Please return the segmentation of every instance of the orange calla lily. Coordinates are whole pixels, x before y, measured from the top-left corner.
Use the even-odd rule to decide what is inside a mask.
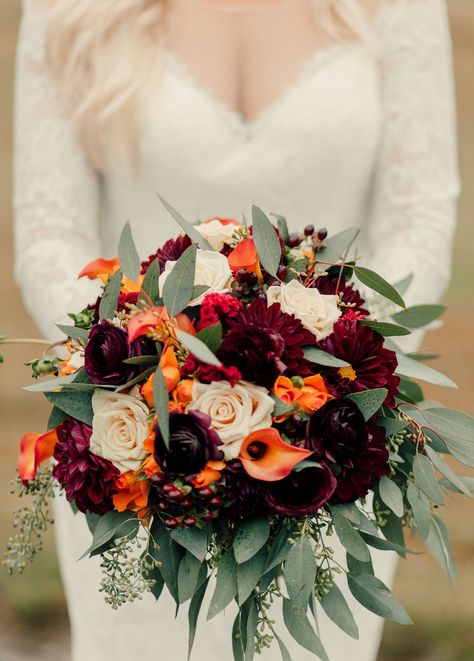
[[[154,306],[147,309],[135,315],[129,320],[127,328],[130,343],[139,337],[151,332],[160,332],[166,329],[170,335],[173,329],[169,315],[165,307],[158,307]],[[179,329],[184,331],[191,335],[195,335],[196,331],[189,317],[185,313],[180,313],[174,318]]]
[[[198,489],[203,488],[220,479],[221,475],[221,471],[225,468],[226,464],[224,462],[216,461],[209,461],[206,465],[204,469],[199,472],[195,477],[191,479],[191,483]]]
[[[234,273],[241,269],[244,269],[250,272],[256,273],[261,279],[261,273],[257,251],[254,242],[252,238],[247,238],[240,242],[237,246],[228,256],[228,261],[231,269]]]
[[[99,258],[92,261],[83,268],[78,277],[87,277],[92,280],[99,278],[104,283],[107,281],[108,277],[113,275],[120,267],[118,258],[109,259]]]
[[[148,500],[149,484],[148,480],[138,480],[133,471],[129,471],[119,476],[115,482],[115,486],[118,492],[112,496],[115,509],[121,512],[127,510],[140,511],[146,508]]]
[[[23,483],[27,485],[30,480],[34,479],[38,465],[53,455],[55,445],[58,439],[55,428],[42,435],[28,431],[22,438],[20,442],[20,454],[18,460],[18,471]]]
[[[296,464],[309,457],[312,453],[311,451],[293,446],[283,440],[276,428],[266,428],[251,433],[244,441],[241,447],[239,457],[247,473],[253,478],[264,481],[275,481],[280,480],[288,476]]]

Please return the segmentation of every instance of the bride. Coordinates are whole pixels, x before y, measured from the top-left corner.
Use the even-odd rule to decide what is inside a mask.
[[[95,283],[76,280],[80,269],[94,257],[114,255],[120,230],[129,218],[143,258],[178,230],[156,196],[157,191],[190,219],[242,215],[254,202],[267,211],[284,214],[295,229],[310,223],[334,233],[353,225],[363,229],[359,251],[368,265],[394,283],[414,274],[405,298],[410,305],[438,300],[448,281],[458,188],[450,44],[444,0],[26,0],[18,50],[15,143],[15,216],[16,272],[28,309],[45,335],[53,337],[55,323],[95,298]],[[157,605],[151,596],[116,612],[108,608],[98,590],[100,572],[97,559],[78,562],[90,539],[83,515],[74,515],[64,499],[56,498],[58,547],[71,624],[73,661],[142,659],[185,660],[187,643],[185,612],[174,615],[174,603],[163,595]],[[360,641],[352,641],[319,613],[319,630],[331,661],[369,661],[376,658],[383,622],[356,604],[346,592],[360,626]],[[234,613],[201,624],[194,652],[194,659],[231,659],[230,632]],[[392,555],[375,552],[375,573],[389,585],[396,565]],[[288,640],[294,660],[315,658]],[[262,657],[274,659],[274,647]]]

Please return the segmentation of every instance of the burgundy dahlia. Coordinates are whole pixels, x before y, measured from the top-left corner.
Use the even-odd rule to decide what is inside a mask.
[[[125,383],[134,377],[140,369],[135,366],[122,362],[126,359],[141,355],[140,340],[130,343],[126,331],[106,321],[102,321],[91,328],[85,351],[85,370],[93,383],[118,385]]]
[[[311,416],[308,422],[305,443],[306,448],[314,451],[316,455],[340,466],[347,464],[351,465],[352,458],[361,453],[368,443],[368,434],[367,425],[363,416],[356,404],[351,399],[333,399],[328,402]]]
[[[276,482],[270,483],[266,496],[267,505],[275,512],[283,516],[289,516],[302,517],[314,514],[328,502],[334,493],[337,485],[337,481],[331,470],[325,463],[321,462],[321,467],[310,467],[297,471],[292,471],[289,476]]]
[[[379,333],[355,320],[351,320],[342,318],[335,323],[332,334],[318,343],[319,347],[330,354],[347,362],[351,366],[338,369],[323,367],[319,369],[329,384],[340,397],[352,392],[359,392],[366,389],[385,388],[389,391],[384,404],[389,407],[394,406],[400,380],[394,373],[398,364],[396,354],[392,351],[384,348],[384,339]]]
[[[346,462],[342,467],[333,501],[338,502],[354,502],[360,498],[364,498],[377,481],[390,473],[389,462],[389,454],[386,444],[385,431],[373,424],[368,425],[368,440],[366,446],[356,455],[352,459],[350,463]]]
[[[65,491],[67,500],[74,501],[78,509],[82,512],[92,512],[102,515],[113,508],[112,496],[115,491],[114,484],[120,472],[111,462],[90,452],[90,438],[92,431],[91,427],[72,418],[68,418],[57,427],[58,441],[55,446],[54,457],[58,463],[53,467],[53,475]]]
[[[236,459],[228,462],[225,469],[222,474],[224,480],[224,484],[219,490],[227,502],[226,511],[227,516],[234,520],[243,520],[263,515],[267,508],[265,500],[265,496],[267,489],[267,483],[251,478],[243,467],[241,461]]]
[[[236,366],[240,371],[245,379],[271,389],[277,377],[284,373],[306,376],[310,373],[303,352],[303,347],[314,343],[314,335],[305,329],[299,320],[293,316],[282,312],[279,302],[268,306],[265,300],[255,299],[251,304],[240,310],[234,318],[229,321],[218,355],[224,364]]]
[[[155,429],[155,458],[157,462],[169,471],[185,476],[194,475],[203,469],[208,461],[221,460],[222,454],[218,447],[220,443],[219,435],[210,427],[211,419],[206,414],[196,411],[190,411],[186,414],[171,412],[169,422],[169,429],[170,435],[169,448],[167,448],[158,426]]]
[[[154,260],[159,259],[160,271],[161,274],[164,270],[167,261],[176,261],[192,243],[191,239],[186,235],[180,235],[175,239],[171,239],[165,242],[165,244],[146,260],[141,263],[141,273],[144,274]]]

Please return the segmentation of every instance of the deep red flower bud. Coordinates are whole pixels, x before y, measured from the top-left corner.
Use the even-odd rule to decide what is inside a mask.
[[[192,508],[193,506],[193,502],[190,498],[186,497],[182,499],[179,504],[180,508],[184,510],[188,510]]]
[[[318,230],[318,239],[321,241],[325,240],[327,238],[328,232],[326,228],[322,228]]]
[[[215,495],[209,502],[209,506],[217,508],[221,507],[223,502],[221,496],[217,495]]]
[[[287,246],[291,248],[294,248],[299,246],[302,240],[302,237],[300,233],[295,232],[290,234],[286,242]]]
[[[176,529],[179,525],[179,521],[174,517],[168,517],[164,520],[164,524],[167,528],[172,529]]]
[[[196,525],[197,521],[195,517],[193,516],[188,516],[184,518],[183,522],[186,527],[193,527]]]
[[[314,233],[315,229],[313,224],[309,224],[304,228],[304,232],[305,236],[312,236]]]
[[[199,490],[199,495],[205,498],[211,498],[215,495],[215,491],[211,486],[207,486],[200,489]]]
[[[209,522],[217,518],[218,514],[215,512],[211,512],[213,511],[205,513],[201,516],[201,520],[207,522]]]

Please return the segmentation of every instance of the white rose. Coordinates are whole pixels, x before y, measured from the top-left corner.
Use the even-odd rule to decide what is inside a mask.
[[[92,426],[93,430],[90,440],[90,451],[112,462],[122,473],[132,470],[137,470],[148,453],[143,446],[149,432],[148,420],[150,413],[148,408],[142,400],[130,394],[112,392],[102,389],[96,389],[92,397],[93,417]]]
[[[310,331],[320,340],[331,334],[334,324],[341,315],[338,305],[338,295],[323,295],[315,288],[307,288],[297,280],[293,280],[288,283],[283,283],[279,286],[270,286],[267,292],[268,306],[276,302],[280,303],[282,311],[293,315],[301,321],[304,327]]]
[[[224,223],[219,219],[215,218],[195,226],[198,232],[206,239],[213,249],[219,252],[223,249],[225,243],[227,243],[231,238],[236,229],[240,227],[237,221]]]
[[[228,381],[214,382],[210,384],[204,384],[194,381],[192,393],[193,397],[188,409],[197,410],[206,414],[211,418],[212,426],[217,432],[222,442],[221,448],[227,461],[238,456],[242,443],[249,434],[256,430],[270,427],[272,423],[272,413],[274,406],[274,401],[269,395],[265,388],[241,381],[233,387]]]
[[[196,265],[194,285],[204,285],[209,287],[206,293],[214,292],[223,293],[227,291],[227,287],[231,276],[231,270],[226,257],[218,252],[198,249],[196,256]],[[168,276],[176,263],[175,261],[167,261],[164,270],[159,279],[159,285],[160,291],[163,291],[163,286]],[[189,304],[193,306],[201,303],[205,294],[193,299],[193,301]]]

